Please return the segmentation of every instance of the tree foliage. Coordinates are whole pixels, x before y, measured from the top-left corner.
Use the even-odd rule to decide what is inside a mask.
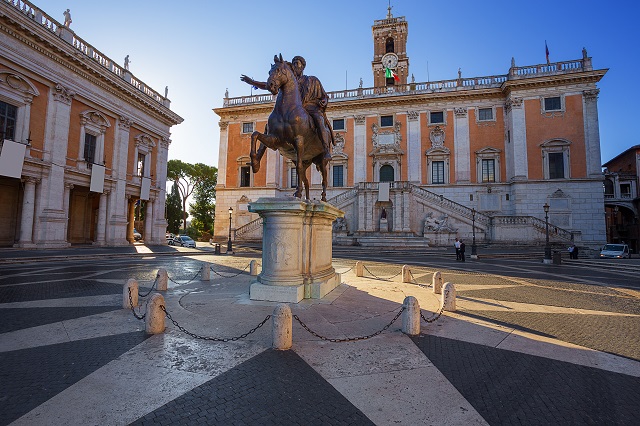
[[[187,200],[193,193],[196,204],[191,204],[190,207],[196,223],[203,227],[212,228],[213,215],[211,205],[214,205],[215,195],[215,186],[217,182],[217,168],[200,163],[192,164],[183,162],[180,160],[169,160],[167,166],[167,179],[173,181],[178,190],[182,205],[182,214],[183,226],[186,231],[187,227],[186,225],[187,211]],[[205,219],[208,214],[209,218]]]
[[[172,233],[177,234],[179,233],[180,225],[182,218],[181,198],[179,192],[177,184],[176,185],[175,181],[171,188],[171,193],[167,196],[166,207],[166,213],[168,225],[168,232]]]

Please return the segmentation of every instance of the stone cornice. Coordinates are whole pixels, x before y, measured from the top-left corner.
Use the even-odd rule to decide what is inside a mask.
[[[581,84],[594,84],[600,81],[609,69],[603,69],[576,73],[572,73],[552,75],[542,76],[524,79],[507,80],[502,85],[502,91],[507,95],[516,90],[525,90],[550,87]]]

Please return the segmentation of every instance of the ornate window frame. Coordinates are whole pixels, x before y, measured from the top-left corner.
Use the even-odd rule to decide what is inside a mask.
[[[399,180],[401,177],[401,172],[402,158],[405,153],[400,147],[402,139],[401,132],[401,122],[394,121],[394,127],[385,127],[379,128],[377,123],[372,124],[372,140],[373,150],[368,154],[373,158],[372,167],[373,165],[374,182],[380,182],[380,168],[385,165],[390,165],[394,170],[394,179]]]
[[[445,131],[439,126],[437,126],[430,131],[429,138],[433,146],[425,151],[427,166],[427,184],[433,184],[432,173],[433,172],[432,165],[434,161],[444,161],[444,183],[437,183],[437,185],[448,184],[450,183],[450,150],[444,146],[445,136]]]
[[[244,155],[236,158],[237,170],[237,187],[241,188],[254,187],[254,173],[251,172],[250,159],[249,155]],[[249,186],[241,186],[242,178],[242,167],[249,167]]]
[[[134,176],[141,177],[151,178],[151,154],[153,149],[156,145],[155,141],[151,135],[144,133],[142,133],[134,138],[135,142],[134,162]],[[144,155],[144,164],[143,168],[144,174],[141,176],[138,173],[138,162],[139,154]]]
[[[104,138],[107,128],[111,127],[111,124],[107,117],[97,110],[84,110],[80,115],[80,134],[78,158],[78,169],[84,168],[85,170],[91,168],[91,164],[84,158],[86,134],[96,136],[96,143],[94,155],[94,163],[97,164],[105,165]],[[138,152],[136,151],[134,158],[135,164],[134,168],[134,175],[136,175],[135,170],[137,167]]]
[[[483,184],[497,183],[501,181],[500,168],[501,170],[500,155],[502,150],[496,148],[490,147],[485,147],[475,152],[476,156],[476,182]],[[482,160],[490,160],[494,160],[494,173],[495,181],[483,181],[482,170]]]
[[[571,142],[567,140],[559,138],[548,140],[540,144],[542,157],[543,177],[546,181],[550,179],[549,160],[549,153],[563,153],[563,158],[564,178],[555,178],[552,180],[569,179],[571,175],[570,160],[570,150]]]
[[[17,108],[14,137],[14,141],[28,144],[31,107],[34,97],[41,95],[35,85],[27,78],[12,71],[6,70],[0,70],[0,100]]]
[[[332,158],[330,163],[328,181],[329,179],[329,186],[333,187],[333,166],[339,165],[343,166],[343,187],[347,186],[348,178],[348,163],[349,157],[344,153],[343,148],[344,150],[345,140],[343,134],[337,133],[335,136],[335,146],[333,147]]]

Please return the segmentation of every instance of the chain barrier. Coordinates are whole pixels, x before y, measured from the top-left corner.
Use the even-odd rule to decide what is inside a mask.
[[[335,271],[335,272],[340,274],[344,274],[354,269],[354,266],[351,267],[345,271],[340,271],[342,272]]]
[[[423,314],[421,309],[420,315],[423,320],[428,323],[432,323],[439,319],[440,317],[443,313],[445,304],[443,302],[441,307],[439,311],[432,316],[431,318],[426,318]],[[448,289],[444,295],[444,300],[447,300],[449,293]]]
[[[212,266],[210,266],[210,270],[215,274],[221,276],[219,277],[228,278],[232,278],[237,276],[240,275],[245,272],[250,265],[250,263],[246,265],[245,268],[238,273],[233,275],[223,275],[220,273],[214,270]]]
[[[410,268],[409,271],[412,280],[411,284],[414,284],[420,287],[424,288],[428,288],[432,286],[432,284],[424,284],[418,283],[411,270]]]
[[[198,276],[203,270],[204,266],[199,269],[199,270],[192,279],[184,283],[180,283],[174,280],[170,277],[168,275],[168,280],[174,283],[175,284],[181,285],[185,285],[190,283],[195,280]]]
[[[271,315],[267,315],[264,320],[255,327],[249,331],[236,337],[226,338],[220,338],[204,336],[201,336],[187,330],[182,326],[175,320],[174,320],[166,309],[164,305],[159,306],[163,311],[168,319],[181,331],[186,334],[196,339],[212,341],[221,342],[237,341],[238,340],[244,338],[253,333],[258,329],[264,325],[271,317]]]
[[[145,294],[140,294],[139,292],[139,297],[144,298],[146,297],[153,291],[157,284],[159,276],[159,272],[156,276],[155,280],[152,286],[149,291]]]
[[[340,339],[328,338],[321,335],[315,332],[308,327],[298,316],[294,314],[293,317],[304,329],[314,336],[323,340],[333,342],[335,343],[346,342],[364,340],[374,337],[380,334],[388,329],[400,316],[405,309],[403,305],[395,317],[387,325],[380,330],[372,334],[366,336],[362,336],[352,337]]]
[[[365,264],[363,264],[364,269],[371,275],[375,278],[381,280],[388,281],[396,277],[402,273],[402,271],[390,277],[384,278],[376,275],[369,270]]]
[[[128,289],[130,305],[131,310],[135,318],[139,320],[143,320],[146,316],[146,313],[140,316],[137,313],[136,315],[135,309],[133,305],[131,289],[130,286]]]

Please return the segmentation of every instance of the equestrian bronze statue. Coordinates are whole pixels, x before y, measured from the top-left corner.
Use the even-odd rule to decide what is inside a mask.
[[[326,201],[327,175],[328,164],[331,158],[331,144],[335,143],[331,126],[324,113],[329,99],[317,77],[302,75],[306,63],[303,58],[296,56],[291,64],[276,55],[266,82],[258,82],[242,75],[240,79],[259,88],[268,90],[277,97],[264,134],[256,131],[251,135],[251,164],[254,174],[259,171],[261,160],[267,147],[279,151],[283,156],[292,160],[296,166],[297,182],[295,197],[302,198],[302,185],[309,200],[309,184],[306,171],[310,165],[314,164],[322,176],[322,201]],[[257,140],[261,143],[256,151]]]

